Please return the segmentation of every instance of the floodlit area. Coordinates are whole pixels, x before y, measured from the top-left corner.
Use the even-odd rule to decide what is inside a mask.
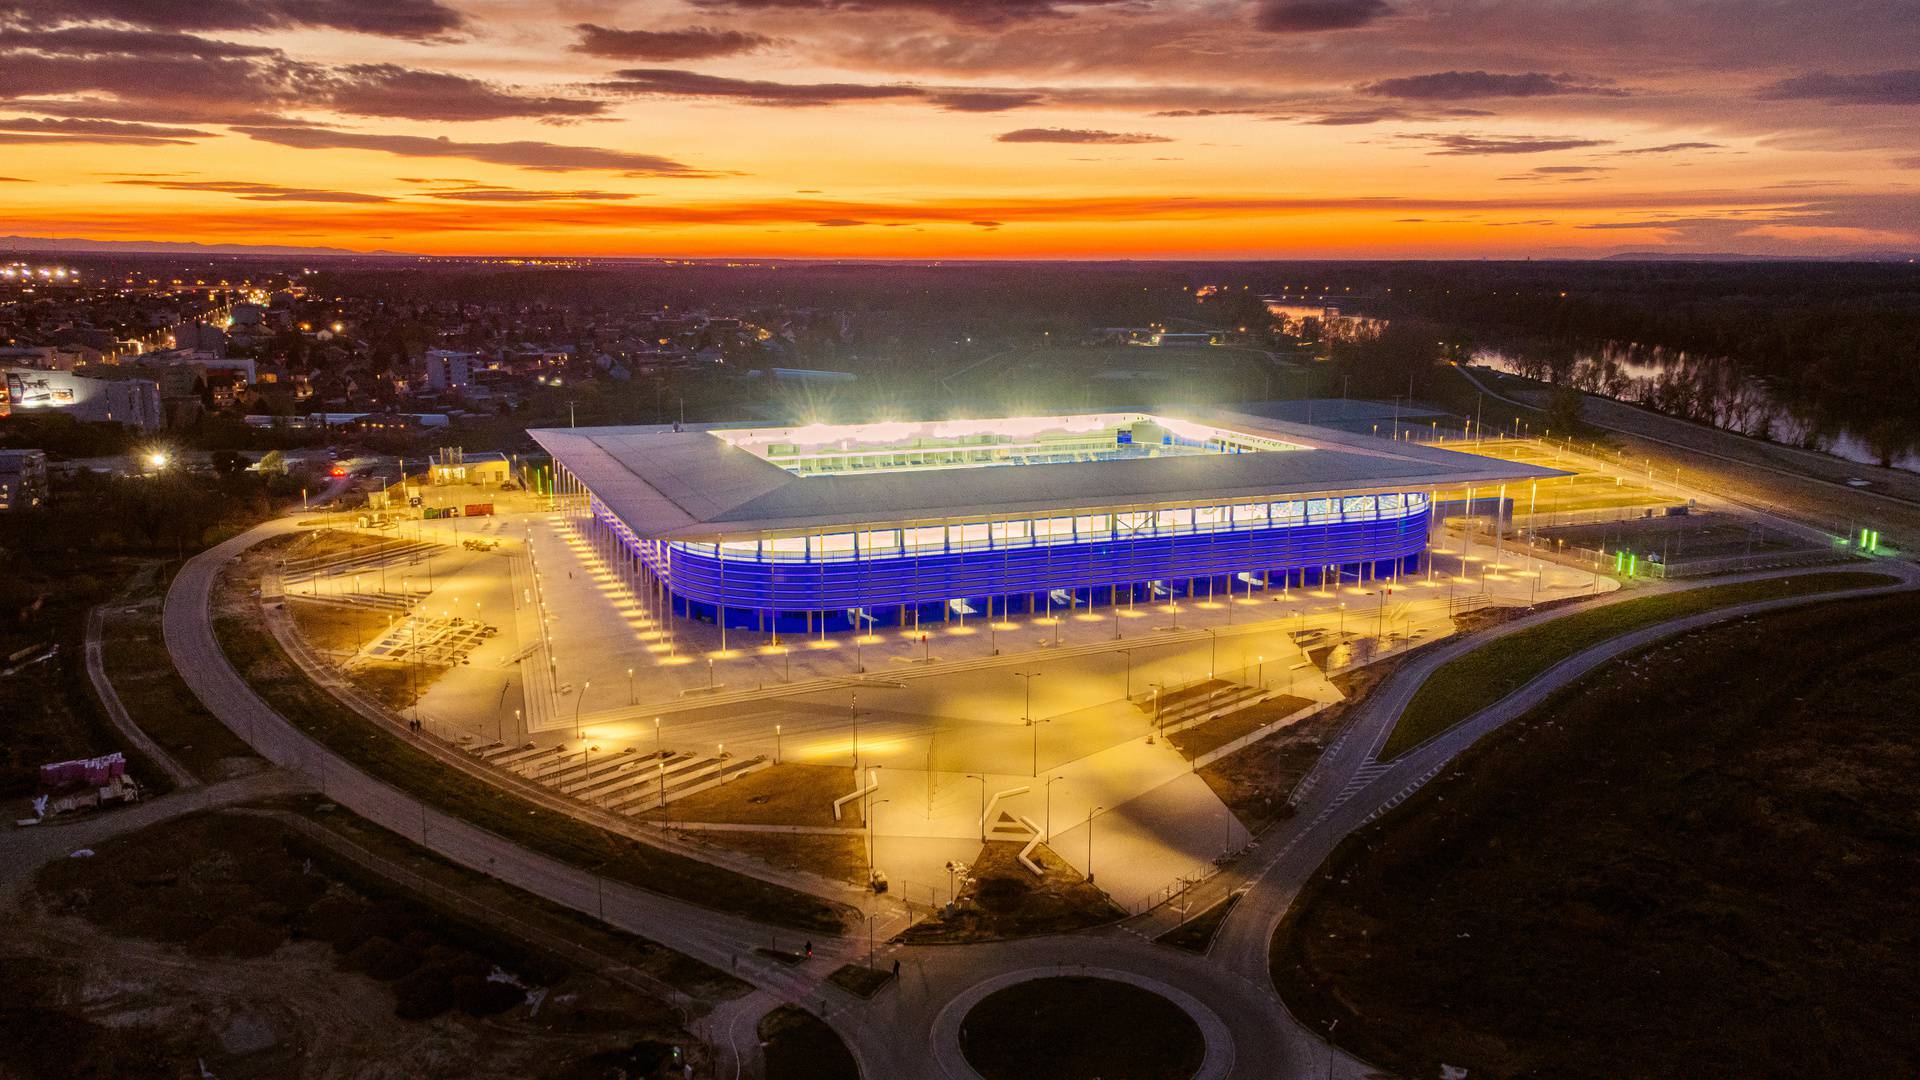
[[[1427,554],[1413,568],[1349,569],[1320,582],[1304,575],[1242,576],[1174,598],[1068,589],[1033,612],[948,611],[914,625],[804,633],[727,627],[663,609],[654,590],[633,591],[561,500],[527,496],[500,503],[493,518],[405,523],[388,535],[431,547],[414,570],[386,569],[386,588],[411,594],[420,628],[464,614],[491,630],[422,693],[416,709],[426,730],[613,813],[660,815],[685,828],[701,824],[673,816],[677,799],[774,763],[837,765],[859,778],[833,827],[870,845],[874,867],[909,901],[944,901],[947,863],[973,858],[982,840],[1038,837],[1128,908],[1144,906],[1247,842],[1245,831],[1166,733],[1268,698],[1303,701],[1281,725],[1341,698],[1329,674],[1452,634],[1456,615],[1487,606],[1523,606],[1620,587],[1611,569],[1527,546],[1530,536],[1554,523],[1636,520],[1694,498],[1669,480],[1632,476],[1542,443],[1504,441],[1486,452],[1570,474],[1489,489],[1436,490]],[[335,591],[370,590],[366,570],[310,586]],[[1495,525],[1492,499],[1510,500],[1512,519]]]
[[[944,863],[976,854],[986,808],[1032,822],[1062,858],[1084,871],[1090,858],[1102,885],[1123,905],[1135,905],[1246,842],[1246,832],[1161,732],[1170,711],[1154,703],[1211,678],[1257,692],[1294,695],[1322,705],[1339,699],[1325,672],[1447,635],[1455,614],[1491,603],[1520,604],[1614,588],[1613,579],[1476,542],[1444,546],[1420,572],[1318,585],[1280,584],[1165,603],[1077,606],[1046,615],[923,624],[921,630],[788,637],[729,629],[724,650],[716,626],[678,618],[668,626],[622,587],[563,515],[535,513],[507,523],[507,533],[523,537],[538,577],[521,625],[540,628],[525,638],[521,687],[538,686],[545,669],[552,694],[525,707],[535,728],[523,738],[601,760],[637,759],[636,774],[680,755],[703,761],[855,764],[876,786],[842,809],[847,829],[860,829],[871,805],[874,864],[916,902],[944,892]],[[491,669],[460,668],[443,677],[422,706],[439,730],[494,740],[486,703],[502,681]],[[438,712],[436,704],[480,702],[478,713]]]

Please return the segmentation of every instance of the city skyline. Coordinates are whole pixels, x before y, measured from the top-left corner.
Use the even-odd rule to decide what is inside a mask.
[[[1629,251],[1825,256],[1920,247],[1919,74],[1912,12],[1897,2],[1859,2],[1836,9],[1760,3],[1423,3],[1380,0],[1267,0],[1249,3],[878,0],[740,0],[542,5],[501,0],[131,2],[123,0],[0,3],[0,211],[11,234],[96,240],[272,244],[454,255],[932,258],[1273,258],[1590,257]]]

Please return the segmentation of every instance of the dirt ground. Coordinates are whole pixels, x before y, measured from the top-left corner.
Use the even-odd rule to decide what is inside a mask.
[[[1277,821],[1290,817],[1293,811],[1286,800],[1317,761],[1326,744],[1341,730],[1352,707],[1405,660],[1406,653],[1362,667],[1349,669],[1332,676],[1330,680],[1347,698],[1197,770],[1200,777],[1254,836]]]
[[[173,564],[154,561],[135,574],[125,592],[105,607],[102,637],[102,660],[109,679],[134,721],[186,769],[204,780],[215,781],[241,775],[265,766],[263,761],[204,707],[181,678],[165,648],[161,626],[164,593],[170,582]]]
[[[1272,943],[1275,981],[1295,1015],[1373,1063],[1405,1076],[1436,1076],[1443,1062],[1476,1077],[1892,1077],[1920,1072],[1920,921],[1915,918],[1914,853],[1920,850],[1920,666],[1920,598],[1897,596],[1833,602],[1695,632],[1604,667],[1475,748],[1393,814],[1347,838],[1303,893]]]
[[[749,773],[722,785],[693,794],[641,815],[648,819],[713,823],[794,825],[854,828],[860,827],[857,804],[848,808],[852,813],[844,822],[833,818],[832,802],[857,788],[852,767],[781,763]]]
[[[957,892],[955,914],[919,922],[901,936],[901,940],[916,944],[992,940],[1070,931],[1108,923],[1125,915],[1100,889],[1043,844],[1031,856],[1046,874],[1039,880],[1016,860],[1022,843],[995,841],[986,843],[970,867],[966,882]]]
[[[676,1045],[702,1063],[706,1056],[669,1005],[414,899],[268,819],[220,812],[181,819],[102,844],[93,858],[56,861],[43,868],[0,941],[0,967],[9,989],[0,1017],[0,1075],[28,1077],[198,1076],[201,1065],[221,1079],[256,1077],[617,1077],[595,1059],[666,1054]],[[489,973],[510,975],[523,986],[489,979]]]
[[[867,848],[864,838],[855,835],[737,831],[698,831],[685,834],[701,843],[750,856],[778,870],[810,873],[833,880],[864,886],[868,880]]]

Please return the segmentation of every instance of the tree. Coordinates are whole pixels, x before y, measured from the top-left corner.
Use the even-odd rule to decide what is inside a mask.
[[[1582,412],[1583,396],[1580,391],[1568,386],[1559,386],[1553,390],[1546,412],[1546,429],[1571,435],[1578,427]]]
[[[258,469],[263,475],[283,475],[288,471],[284,455],[281,451],[276,449],[268,451],[259,462]]]
[[[232,476],[244,471],[248,464],[245,456],[235,450],[216,450],[210,456],[210,463],[217,474],[224,476]]]

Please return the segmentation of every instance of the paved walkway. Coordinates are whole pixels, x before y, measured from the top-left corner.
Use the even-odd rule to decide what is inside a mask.
[[[865,1003],[823,981],[835,966],[861,957],[865,945],[854,937],[815,941],[815,959],[791,968],[752,953],[773,932],[760,924],[600,879],[427,807],[412,796],[367,776],[293,728],[247,686],[218,649],[210,624],[210,595],[218,569],[248,546],[292,526],[274,522],[205,552],[182,569],[169,596],[164,620],[168,649],[203,702],[266,757],[306,776],[349,809],[461,863],[740,975],[760,991],[714,1012],[705,1031],[729,1076],[753,1066],[751,1024],[776,1002],[801,1002],[840,1031],[869,1078],[970,1077],[952,1033],[963,1002],[1002,982],[1044,973],[1089,973],[1144,981],[1197,1013],[1209,1038],[1207,1075],[1363,1077],[1374,1070],[1334,1049],[1290,1018],[1273,989],[1265,966],[1269,939],[1300,887],[1341,838],[1408,794],[1467,746],[1601,663],[1676,631],[1843,594],[1791,598],[1722,609],[1625,635],[1564,660],[1506,699],[1390,764],[1377,761],[1374,754],[1414,691],[1441,663],[1483,643],[1565,614],[1567,609],[1545,612],[1448,643],[1408,663],[1369,697],[1345,735],[1322,756],[1297,815],[1259,840],[1250,856],[1195,891],[1195,909],[1235,888],[1248,890],[1204,958],[1153,944],[1150,939],[1170,917],[1159,911],[1104,931],[970,946],[889,948],[887,955],[902,962],[902,980]],[[1889,563],[1877,567],[1903,576],[1899,589],[1920,584],[1915,567]],[[1619,601],[1616,594],[1587,601],[1580,609]]]

